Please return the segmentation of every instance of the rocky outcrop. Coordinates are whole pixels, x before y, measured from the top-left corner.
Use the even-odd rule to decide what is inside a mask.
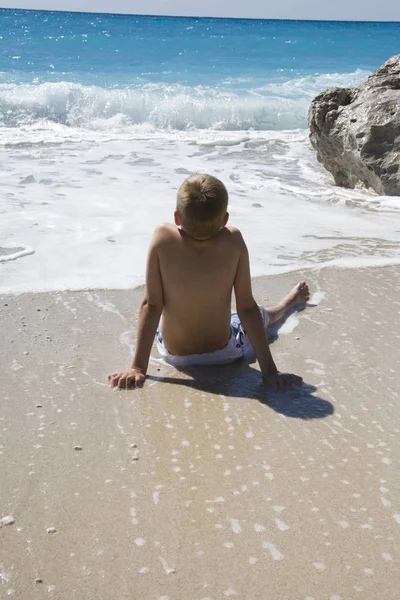
[[[359,182],[373,189],[380,195],[400,195],[400,54],[389,59],[381,68],[364,83],[355,88],[331,88],[317,96],[312,102],[309,112],[310,140],[317,153],[317,158],[333,176],[337,185],[353,189]]]

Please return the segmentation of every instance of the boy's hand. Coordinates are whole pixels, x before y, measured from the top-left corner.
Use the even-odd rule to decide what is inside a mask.
[[[108,379],[110,382],[111,387],[121,389],[131,389],[144,387],[143,386],[145,379],[145,374],[141,370],[136,368],[132,368],[129,372],[115,373],[108,376]]]
[[[281,392],[286,391],[294,386],[301,386],[303,382],[302,378],[293,374],[287,373],[278,373],[267,376],[264,376],[264,381],[269,385],[275,390]]]

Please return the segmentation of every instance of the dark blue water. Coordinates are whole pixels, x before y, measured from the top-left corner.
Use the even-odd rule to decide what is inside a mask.
[[[158,17],[6,10],[0,10],[0,62],[3,80],[12,79],[48,81],[71,81],[111,86],[138,82],[164,82],[188,85],[215,85],[228,78],[252,78],[256,80],[287,79],[318,73],[346,73],[358,70],[374,70],[392,55],[400,52],[400,23],[367,23],[287,21]]]

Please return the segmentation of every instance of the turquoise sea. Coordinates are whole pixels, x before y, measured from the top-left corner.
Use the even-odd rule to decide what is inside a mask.
[[[369,23],[253,20],[135,16],[11,10],[0,10],[0,160],[2,185],[0,244],[6,254],[0,256],[2,290],[77,288],[92,286],[126,287],[143,281],[145,252],[153,226],[161,219],[170,220],[175,191],[184,176],[194,171],[210,171],[226,181],[231,200],[231,216],[250,238],[255,275],[327,263],[359,264],[359,260],[397,260],[399,231],[393,220],[399,204],[363,191],[338,190],[316,160],[307,137],[307,111],[312,98],[327,87],[358,85],[391,56],[400,52],[400,23]]]
[[[224,129],[282,129],[305,125],[306,109],[310,98],[327,85],[344,85],[360,81],[392,55],[400,52],[400,23],[365,23],[178,18],[51,12],[0,10],[0,124],[18,124],[24,119],[47,118],[61,123],[87,125],[91,118],[108,118],[121,113],[133,124],[148,122],[160,128],[217,127]],[[18,99],[9,96],[18,85]],[[166,110],[165,101],[174,102],[174,106]],[[277,115],[277,102],[282,105]]]

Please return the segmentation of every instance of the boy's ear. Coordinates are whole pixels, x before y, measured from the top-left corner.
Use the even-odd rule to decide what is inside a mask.
[[[226,212],[223,219],[223,226],[224,228],[227,224],[229,219],[229,214],[230,213]]]
[[[179,214],[177,210],[175,210],[174,213],[174,221],[175,223],[178,227],[181,226],[181,220]]]

